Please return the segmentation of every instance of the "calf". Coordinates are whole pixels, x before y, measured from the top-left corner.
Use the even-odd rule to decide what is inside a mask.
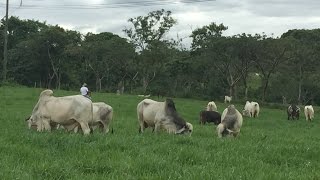
[[[221,122],[221,114],[215,111],[208,111],[202,110],[204,111],[200,111],[200,124],[206,124],[208,121],[208,123],[212,122],[216,125],[220,124]]]

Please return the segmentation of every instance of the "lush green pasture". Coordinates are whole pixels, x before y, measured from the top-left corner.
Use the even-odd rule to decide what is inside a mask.
[[[316,117],[314,122],[308,123],[304,120],[304,116],[298,121],[287,121],[285,110],[262,108],[259,118],[253,119],[245,118],[240,136],[236,139],[230,138],[218,139],[213,125],[200,126],[198,122],[199,111],[204,108],[207,102],[188,99],[175,99],[177,109],[183,117],[194,125],[194,131],[191,137],[174,135],[163,133],[155,134],[148,130],[143,134],[138,134],[138,123],[136,113],[136,105],[142,98],[130,95],[117,96],[113,94],[93,93],[93,101],[103,101],[114,107],[114,119],[112,125],[115,133],[106,135],[97,132],[86,137],[80,134],[67,133],[62,130],[51,132],[40,133],[27,129],[24,118],[30,114],[41,90],[26,88],[0,88],[0,175],[0,179],[200,179],[320,179],[320,119],[316,111]],[[55,91],[56,96],[75,94],[79,92]],[[227,106],[221,103],[217,103],[219,113]],[[243,107],[244,103],[235,105],[240,111]],[[152,98],[157,100],[157,96]]]

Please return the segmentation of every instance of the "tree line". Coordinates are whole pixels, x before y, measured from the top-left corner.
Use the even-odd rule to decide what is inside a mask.
[[[284,101],[305,104],[315,103],[320,105],[320,76],[319,65],[320,29],[304,30],[293,29],[286,32],[279,37],[274,37],[263,34],[239,34],[231,36],[226,36],[222,33],[229,28],[223,24],[212,23],[193,30],[190,36],[192,43],[190,48],[185,48],[179,38],[171,39],[166,36],[170,30],[177,22],[173,17],[171,11],[161,10],[149,12],[147,15],[130,18],[128,22],[129,26],[122,31],[126,34],[126,39],[110,32],[80,34],[80,32],[65,29],[57,25],[51,25],[34,20],[24,20],[11,16],[8,22],[8,52],[7,77],[10,82],[32,87],[36,87],[71,90],[78,90],[82,83],[86,82],[93,91],[133,93],[180,97],[191,97],[212,100],[222,100],[224,95],[232,96],[237,100],[257,100],[265,102],[280,102]],[[0,48],[3,49],[4,37],[0,35]],[[0,51],[0,60],[3,61],[3,51]],[[0,30],[4,30],[3,19]],[[3,63],[1,63],[1,75],[3,70]]]

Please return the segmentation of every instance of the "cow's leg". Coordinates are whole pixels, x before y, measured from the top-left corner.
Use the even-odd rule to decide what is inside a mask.
[[[44,129],[48,131],[52,131],[51,130],[50,120],[48,119],[44,119],[46,120],[43,120]]]
[[[39,132],[43,131],[44,127],[43,129],[43,122],[42,121],[44,120],[38,120],[37,122],[36,120],[37,131]]]
[[[160,127],[160,123],[158,122],[155,123],[154,132],[157,133],[159,131]]]
[[[82,122],[80,122],[80,125],[82,130],[84,134],[85,135],[89,135],[90,133],[90,129],[88,123]]]
[[[139,133],[143,133],[144,131],[145,126],[144,128],[144,122],[140,120],[139,122],[140,128],[139,129]]]

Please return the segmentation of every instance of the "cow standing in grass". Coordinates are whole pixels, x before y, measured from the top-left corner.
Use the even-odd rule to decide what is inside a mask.
[[[311,122],[313,120],[314,116],[314,110],[312,105],[307,105],[309,106],[305,106],[304,110],[305,118],[306,116],[306,121],[310,121]]]
[[[219,136],[220,138],[229,135],[231,135],[235,137],[240,133],[240,129],[242,125],[243,121],[243,118],[240,112],[236,109],[234,105],[229,105],[223,112],[221,118],[221,122],[217,127],[218,138]]]
[[[247,101],[246,102],[243,112],[242,111],[243,116],[246,116],[251,117],[251,112],[250,114],[251,110],[251,102]]]
[[[225,104],[227,102],[230,103],[232,99],[232,96],[225,96],[224,101]]]
[[[139,128],[139,132],[143,132],[145,128],[150,127],[154,129],[154,132],[158,132],[161,129],[165,129],[168,133],[177,134],[190,134],[191,135],[193,128],[192,124],[188,123],[184,119],[180,117],[176,110],[175,105],[172,99],[166,99],[165,102],[159,102],[149,99],[145,99],[137,105],[137,113],[140,127]]]
[[[200,124],[204,124],[212,122],[216,125],[220,124],[221,122],[221,114],[218,112],[214,111],[210,111],[202,110],[204,111],[200,111]]]
[[[251,117],[255,117],[254,118],[259,116],[260,111],[260,107],[258,103],[256,102],[251,102],[251,106],[250,113]]]
[[[288,120],[290,120],[291,117],[291,120],[297,119],[298,121],[300,113],[300,109],[297,105],[291,104],[287,109]]]
[[[53,97],[53,91],[48,89],[41,92],[39,99],[32,112],[31,116],[28,118],[26,120],[30,129],[33,127],[37,129],[37,131],[45,131],[43,130],[51,131],[51,127],[60,124],[66,126],[71,126],[71,125],[75,127],[79,125],[85,135],[90,134],[89,122],[92,122],[93,116],[93,109],[91,100],[81,95],[68,96],[60,97]]]

